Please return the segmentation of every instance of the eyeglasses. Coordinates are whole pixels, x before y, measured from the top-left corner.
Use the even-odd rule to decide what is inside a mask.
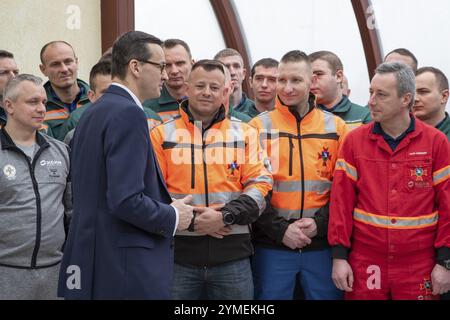
[[[150,61],[144,60],[137,60],[143,63],[147,63],[152,65],[160,69],[161,74],[163,73],[166,67],[166,64],[164,63],[158,63]]]

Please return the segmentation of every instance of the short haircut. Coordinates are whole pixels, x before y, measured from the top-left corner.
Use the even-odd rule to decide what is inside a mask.
[[[178,45],[182,46],[187,52],[189,56],[189,59],[192,59],[192,56],[190,48],[188,44],[184,41],[180,39],[167,39],[162,43],[162,47],[167,49],[171,49]]]
[[[112,47],[109,47],[103,54],[99,60],[98,62],[105,61],[105,60],[110,62],[111,64],[112,56]]]
[[[225,70],[226,66],[222,63],[219,61],[207,59],[203,59],[198,61],[193,65],[191,73],[192,74],[196,69],[201,68],[205,70],[206,71],[210,72],[214,70],[219,70],[224,76],[226,79],[226,75]]]
[[[344,68],[342,62],[338,56],[334,53],[329,51],[318,51],[309,55],[309,56],[311,63],[315,62],[317,60],[322,60],[327,62],[331,70],[333,76],[334,75],[335,75],[337,71],[342,70],[342,72]]]
[[[10,52],[5,50],[0,50],[0,59],[8,58],[10,59],[14,59],[14,55]]]
[[[48,43],[43,46],[40,52],[40,59],[42,64],[44,64],[44,60],[43,57],[45,52],[48,47],[53,45],[56,44],[60,43],[64,44],[68,46],[72,49],[74,56],[76,59],[76,55],[74,50],[72,46],[72,45],[65,41],[61,40],[56,40],[58,41],[52,41]]]
[[[89,81],[90,88],[93,92],[94,91],[96,90],[95,83],[95,78],[99,75],[107,75],[111,76],[111,61],[109,60],[102,60],[93,66],[93,67],[90,72]]]
[[[405,48],[398,48],[393,50],[386,55],[384,61],[390,54],[395,53],[396,53],[400,55],[410,57],[413,61],[413,65],[412,67],[414,72],[417,71],[418,65],[418,61],[414,54],[409,50]]]
[[[133,59],[141,61],[145,61],[150,59],[152,55],[147,45],[152,44],[160,45],[161,47],[162,42],[159,38],[141,31],[131,31],[124,34],[115,41],[112,52],[112,76],[117,77],[122,80],[126,77],[128,63]]]
[[[21,92],[17,89],[21,82],[28,81],[33,83],[37,86],[41,86],[43,84],[43,80],[39,77],[29,74],[21,74],[16,77],[10,79],[7,83],[4,89],[3,94],[3,98],[4,102],[7,99],[12,101],[16,101],[20,93]]]
[[[236,50],[232,48],[224,48],[226,49],[221,50],[217,53],[216,54],[213,59],[215,60],[219,60],[217,59],[233,56],[238,56],[242,59],[243,59],[241,54]]]
[[[282,57],[280,62],[283,63],[292,63],[305,62],[308,66],[312,66],[311,65],[308,55],[302,51],[298,50],[292,50],[294,51],[290,51],[287,53]]]
[[[265,58],[258,60],[253,66],[251,70],[251,78],[253,78],[255,74],[256,68],[259,66],[261,66],[265,68],[278,68],[278,61],[272,58]]]
[[[445,74],[440,70],[436,68],[432,67],[422,67],[422,68],[417,69],[416,76],[429,72],[433,74],[434,74],[436,80],[439,86],[439,90],[441,91],[448,90],[449,88],[449,83],[447,78]]]
[[[411,94],[411,101],[408,107],[410,108],[414,105],[415,87],[415,75],[411,67],[401,62],[394,62],[390,63],[383,63],[377,67],[375,72],[378,74],[394,74],[397,81],[397,93],[398,97],[402,97],[407,94]]]

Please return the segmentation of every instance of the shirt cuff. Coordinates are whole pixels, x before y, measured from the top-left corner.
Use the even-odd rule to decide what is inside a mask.
[[[174,237],[178,226],[179,220],[179,213],[176,207],[172,205],[171,205],[174,210],[175,210],[176,220],[174,229],[173,234]]]

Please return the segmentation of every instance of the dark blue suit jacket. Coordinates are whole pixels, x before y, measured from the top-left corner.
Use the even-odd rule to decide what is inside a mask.
[[[117,86],[111,85],[105,94],[84,113],[79,122],[73,139],[72,162],[72,175],[74,211],[65,248],[60,274],[58,294],[68,299],[169,299],[172,278],[173,262],[172,236],[176,219],[175,210],[169,205],[171,199],[161,176],[150,142],[146,116],[126,91]],[[77,278],[78,269],[81,277]]]

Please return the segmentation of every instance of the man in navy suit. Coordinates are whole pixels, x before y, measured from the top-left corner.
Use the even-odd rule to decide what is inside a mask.
[[[173,270],[173,251],[172,246],[174,231],[187,229],[193,217],[193,211],[190,205],[191,196],[172,202],[162,178],[150,143],[146,117],[142,108],[142,101],[159,96],[163,82],[167,79],[164,56],[160,39],[142,32],[134,31],[125,34],[114,43],[112,57],[112,72],[113,82],[105,94],[88,109],[81,118],[74,135],[72,166],[74,212],[61,266],[58,295],[69,299],[169,299]]]

